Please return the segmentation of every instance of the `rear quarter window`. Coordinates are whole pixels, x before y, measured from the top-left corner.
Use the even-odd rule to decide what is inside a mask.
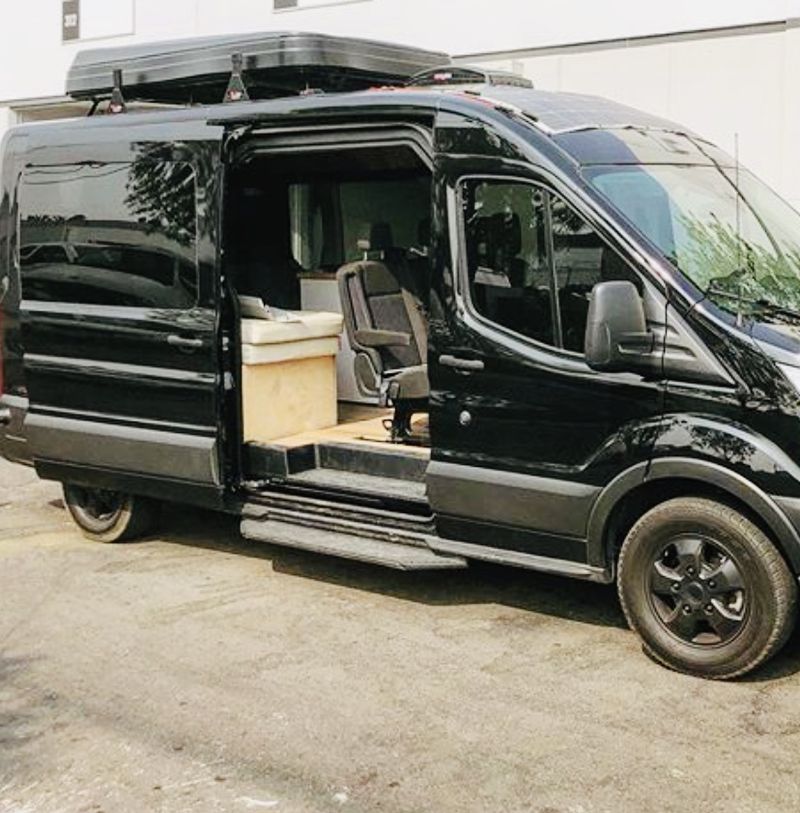
[[[196,240],[197,196],[194,171],[189,164],[165,162],[144,158],[128,163],[108,163],[31,167],[25,169],[20,184],[20,229],[19,252],[23,297],[30,300],[187,310],[196,304],[198,284]]]

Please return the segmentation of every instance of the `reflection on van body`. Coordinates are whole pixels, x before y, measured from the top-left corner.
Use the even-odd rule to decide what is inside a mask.
[[[20,261],[23,272],[25,297],[38,301],[65,302],[160,308],[190,308],[196,303],[196,274],[194,262],[166,252],[128,246],[101,244],[54,243],[20,247]]]
[[[196,187],[193,168],[185,164],[172,165],[165,178],[158,162],[139,156],[130,163],[112,163],[99,166],[74,165],[55,168],[47,167],[25,170],[21,186],[20,260],[24,298],[38,301],[186,309],[197,303],[196,237]],[[165,194],[165,182],[170,184],[170,194]]]

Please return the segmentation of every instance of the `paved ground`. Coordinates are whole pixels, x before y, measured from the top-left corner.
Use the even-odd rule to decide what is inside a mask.
[[[455,574],[407,575],[242,542],[230,520],[197,512],[168,518],[158,538],[117,547],[84,542],[68,523],[55,487],[37,482],[28,470],[0,463],[0,812],[5,813],[107,813],[147,811],[449,811],[568,813],[667,811],[797,811],[800,797],[800,639],[792,641],[786,654],[748,683],[714,684],[675,675],[648,661],[624,626],[612,589],[484,566]]]

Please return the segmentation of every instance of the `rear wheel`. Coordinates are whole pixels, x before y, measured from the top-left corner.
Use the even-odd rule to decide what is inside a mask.
[[[63,489],[65,503],[73,519],[86,537],[94,541],[107,542],[118,542],[132,539],[141,536],[151,529],[157,516],[157,505],[152,500],[116,491],[64,484]]]
[[[675,498],[652,509],[634,525],[623,544],[618,571],[618,588],[622,606],[631,627],[641,636],[646,651],[662,664],[689,674],[720,679],[739,677],[756,668],[779,650],[792,631],[796,616],[797,584],[776,547],[754,523],[728,506],[705,498]]]

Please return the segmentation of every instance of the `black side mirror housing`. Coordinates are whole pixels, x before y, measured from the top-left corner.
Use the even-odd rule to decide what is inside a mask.
[[[596,284],[592,290],[587,319],[585,338],[585,355],[588,365],[595,370],[609,372],[627,372],[656,373],[658,369],[658,355],[654,353],[656,342],[655,333],[648,331],[643,302],[634,284],[628,281],[607,281]]]

